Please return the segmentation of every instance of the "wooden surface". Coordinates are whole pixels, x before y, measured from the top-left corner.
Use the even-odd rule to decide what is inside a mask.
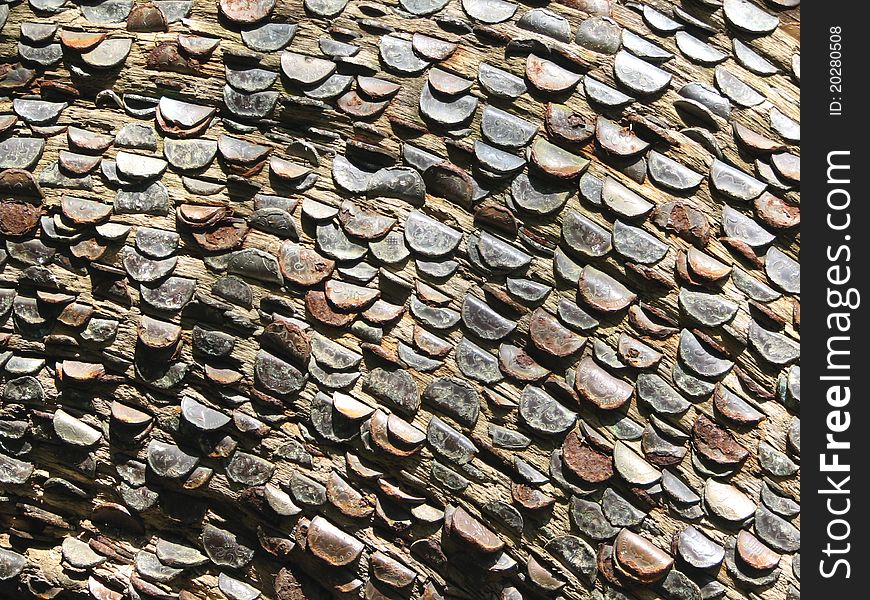
[[[89,576],[120,592],[127,589],[136,552],[153,548],[157,536],[199,547],[200,523],[178,524],[155,507],[139,515],[146,533],[137,536],[93,522],[91,513],[100,502],[119,502],[117,462],[128,457],[143,460],[148,439],[176,441],[180,397],[188,394],[226,412],[189,340],[198,318],[187,311],[161,317],[182,324],[184,343],[175,361],[190,365],[183,383],[169,391],[149,389],[133,366],[142,306],[136,282],[128,279],[129,305],[94,295],[89,268],[71,269],[57,259],[47,266],[65,292],[94,307],[96,316],[118,320],[117,336],[104,348],[89,344],[61,324],[53,333],[69,335],[70,345],[24,337],[8,316],[2,328],[10,355],[45,358],[45,366],[36,374],[46,393],[42,405],[0,406],[3,419],[27,421],[31,450],[18,457],[36,467],[27,484],[2,486],[0,545],[27,556],[24,573],[4,583],[11,597],[29,597],[34,590],[62,589],[60,597],[86,597]],[[481,102],[467,133],[450,143],[437,132],[414,133],[395,123],[405,121],[423,126],[417,103],[427,76],[401,77],[385,71],[377,56],[380,32],[363,21],[376,18],[385,31],[428,34],[459,43],[459,48],[438,66],[474,81],[483,60],[522,76],[526,55],[505,55],[505,45],[493,39],[547,39],[514,23],[531,6],[522,4],[512,20],[494,25],[474,24],[455,0],[435,16],[463,20],[477,29],[463,35],[443,30],[432,18],[410,18],[393,3],[351,2],[338,18],[327,20],[307,16],[300,1],[279,0],[271,18],[300,25],[288,50],[320,56],[318,38],[342,27],[359,34],[356,60],[403,85],[381,117],[361,125],[329,103],[301,106],[302,95],[280,79],[271,87],[282,94],[271,124],[239,137],[273,147],[273,154],[303,163],[300,140],[316,150],[320,162],[307,164],[320,176],[314,188],[295,195],[337,206],[348,195],[335,187],[331,173],[332,157],[345,153],[348,140],[364,141],[398,156],[407,141],[471,170],[475,156],[467,151],[480,136],[479,120],[488,97],[476,82],[471,91]],[[124,26],[89,25],[74,4],[56,15],[35,15],[25,2],[13,5],[0,35],[0,62],[16,62],[20,23],[34,20],[134,37],[133,49],[117,75],[85,81],[71,75],[64,62],[41,71],[29,89],[8,91],[0,100],[0,115],[12,112],[11,98],[35,94],[70,102],[56,123],[114,134],[127,122],[155,125],[154,118],[137,119],[118,107],[93,101],[100,90],[158,98],[163,95],[219,108],[219,116],[231,118],[222,104],[225,56],[247,51],[238,33],[221,27],[215,2],[195,1],[189,18],[157,33],[126,33]],[[472,462],[484,476],[456,495],[431,478],[432,450],[427,446],[405,461],[366,449],[358,437],[347,445],[320,441],[310,425],[309,406],[319,387],[310,379],[300,394],[284,400],[283,414],[269,414],[256,402],[246,402],[236,409],[271,424],[262,439],[228,428],[240,448],[275,462],[274,483],[284,483],[297,471],[325,483],[333,470],[346,475],[345,453],[350,450],[435,508],[460,505],[487,522],[480,508],[492,499],[511,503],[512,454],[547,474],[551,451],[561,446],[562,438],[533,435],[513,408],[501,408],[483,399],[475,428],[463,430],[482,450]],[[596,598],[614,588],[600,576],[592,589],[543,550],[547,541],[567,533],[580,535],[568,516],[571,493],[552,481],[539,488],[556,501],[546,518],[528,514],[521,538],[493,523],[518,567],[515,573],[477,575],[456,560],[438,569],[408,551],[413,540],[442,536],[439,526],[419,523],[396,536],[376,523],[351,521],[329,505],[303,511],[308,518],[321,513],[365,543],[364,556],[355,567],[362,583],[369,579],[366,557],[380,549],[419,573],[411,594],[420,598],[428,581],[442,596],[493,598],[514,585],[527,597],[535,597],[534,586],[526,583],[526,561],[533,556],[568,583],[558,594],[565,598]],[[781,73],[763,78],[743,68],[731,55],[731,35],[722,13],[686,1],[685,10],[705,17],[718,30],[707,41],[730,54],[723,65],[767,98],[759,107],[734,109],[730,119],[779,140],[767,117],[771,105],[799,122],[800,93],[791,58],[799,51],[799,9],[781,12],[778,30],[751,42]],[[673,143],[656,142],[655,149],[706,176],[714,158],[709,151],[679,131],[686,126],[672,104],[684,84],[697,81],[713,86],[713,68],[696,65],[680,53],[673,36],[652,34],[635,6],[613,4],[612,19],[676,55],[661,67],[674,75],[668,91],[653,100],[630,104],[617,119],[626,126],[633,117],[654,119],[666,127]],[[766,419],[755,428],[729,428],[751,455],[729,481],[758,503],[764,473],[756,456],[759,440],[788,453],[787,433],[797,413],[776,399],[760,398],[731,372],[721,382],[735,393],[757,402]],[[208,507],[202,522],[226,526],[256,543],[256,528],[265,518],[239,499],[245,488],[227,479],[222,461],[203,457],[199,463],[215,469],[205,486],[180,492],[173,503],[188,497]],[[254,361],[261,344],[259,334],[271,316],[256,309],[267,295],[285,298],[300,318],[307,319],[301,290],[249,281],[254,293],[253,309],[231,308],[256,325],[252,334],[223,321],[208,324],[236,336],[231,362],[243,376],[231,389],[246,396],[254,386]],[[740,305],[734,320],[719,328],[700,328],[734,355],[736,366],[762,389],[777,394],[777,378],[788,371],[768,364],[747,346],[747,330],[753,317],[745,295],[729,280],[717,292]],[[627,284],[642,300],[681,327],[690,326],[678,308],[674,260],[690,244],[657,228],[648,218],[643,226],[670,245],[669,254],[652,268],[675,283],[669,290],[655,289],[630,272],[617,252],[593,263]],[[268,167],[244,183],[230,178],[217,160],[199,178],[228,182],[226,193],[198,198],[183,189],[181,175],[170,168],[161,179],[174,203],[222,203],[238,217],[251,216],[255,192],[285,194],[271,186]],[[220,45],[196,72],[182,74],[146,68],[147,55],[159,42],[175,40],[180,32],[220,38]],[[68,463],[66,446],[50,432],[50,415],[61,407],[105,434],[91,451],[97,470],[91,478]],[[572,43],[548,42],[576,57],[575,69],[614,86],[613,56],[592,52],[573,42],[578,24],[589,17],[580,1],[548,6],[570,22]],[[705,251],[727,264],[736,264],[763,282],[766,276],[720,242],[722,199],[711,192],[708,177],[685,199],[708,217],[713,235]],[[151,411],[156,424],[138,445],[115,445],[108,435],[111,403],[116,400]],[[677,356],[678,334],[659,341],[642,337],[623,312],[603,318],[593,336],[614,346],[622,333],[638,337],[665,355],[657,370],[668,382]],[[772,585],[751,591],[735,581],[723,565],[715,574],[730,598],[784,599],[799,584],[791,566],[795,555],[783,554],[779,579]],[[574,194],[559,214],[544,218],[518,214],[520,221],[554,243],[559,243],[562,217],[573,209],[611,229],[615,217]],[[67,536],[104,542],[118,553],[86,574],[61,565],[60,543]],[[183,233],[174,275],[197,279],[196,296],[213,300],[212,285],[222,275],[206,267],[201,250]],[[594,142],[577,152],[592,161],[587,172],[597,177],[611,176],[659,206],[675,195],[647,179],[640,184],[608,164]],[[448,306],[459,311],[466,293],[481,296],[486,277],[468,260],[464,239],[456,254],[460,270],[436,287],[452,298]],[[638,532],[670,554],[672,535],[687,525],[660,495]],[[535,254],[526,276],[554,287],[542,306],[554,315],[560,300],[578,301],[575,288],[555,276],[551,257]],[[219,598],[216,566],[191,568],[163,588],[174,598],[181,589],[201,598]],[[259,549],[252,565],[232,574],[274,599],[273,579],[283,562]],[[423,211],[468,234],[475,229],[473,211],[428,194]],[[64,193],[111,203],[116,193],[96,171],[91,191],[44,188],[43,214],[57,214]],[[106,365],[104,380],[78,387],[59,380],[58,367],[65,358]],[[484,451],[490,423],[515,428],[534,438],[525,451]],[[415,281],[423,279],[412,260],[397,268],[387,267],[409,290],[375,279],[387,301],[405,304]],[[714,135],[725,160],[751,174],[754,167],[725,122]],[[547,97],[526,93],[513,102],[494,103],[532,122],[542,124]],[[398,231],[414,207],[400,199],[353,197],[359,205],[398,218]],[[800,340],[793,314],[800,297],[787,293],[765,306],[785,323],[782,334]],[[408,310],[398,322],[386,328],[380,346],[391,354],[400,340],[410,344],[415,320]],[[166,216],[114,214],[110,222],[181,231],[173,212]],[[613,445],[614,431],[602,425],[602,411],[583,401],[569,407]],[[507,378],[492,387],[471,382],[476,389],[518,404],[524,383]],[[713,416],[712,399],[703,399],[669,422],[688,434],[699,414]],[[436,376],[462,376],[451,354],[434,373],[411,371],[421,393]],[[68,145],[65,133],[47,137],[45,151],[33,172],[38,176]],[[309,466],[282,459],[277,451],[290,439],[303,443],[313,457]],[[252,229],[243,246],[276,254],[282,241],[274,235]],[[366,371],[385,364],[373,353],[364,351],[363,375],[351,393],[374,407],[385,404],[361,389]],[[596,118],[581,85],[564,102],[590,123]],[[361,340],[348,330],[328,329],[307,318],[312,327],[358,352]],[[687,457],[674,469],[697,491],[703,490],[705,478]],[[736,532],[706,517],[693,524],[719,543]],[[780,231],[774,244],[792,258],[799,257],[798,231]],[[3,286],[15,288],[27,265],[9,258],[2,269]],[[44,485],[49,478],[64,478],[87,492],[76,500]],[[302,246],[314,248],[313,230],[297,206],[293,214]],[[582,353],[565,361],[544,361],[559,378],[592,350],[592,335]],[[98,262],[121,268],[121,249],[134,243],[132,232],[123,243],[113,243]],[[655,586],[627,585],[621,593],[636,598],[669,597]],[[509,341],[528,347],[528,316],[502,312],[520,323]],[[800,475],[777,481],[783,492],[800,501]],[[50,512],[64,523],[46,526],[27,512],[30,505]],[[423,432],[435,411],[425,401],[412,420]],[[495,187],[481,205],[502,205],[510,182]],[[633,398],[625,414],[642,425],[650,414]],[[258,67],[280,71],[280,52],[261,54]],[[274,529],[292,540],[296,518],[281,518]],[[61,96],[45,83],[74,84],[80,97]],[[204,136],[237,135],[217,118]],[[467,332],[461,324],[442,335],[455,345]],[[629,486],[616,475],[609,485],[629,498]],[[291,568],[318,577],[303,560],[291,560]],[[353,483],[372,499],[379,493],[372,484]],[[9,135],[33,135],[21,119]],[[780,193],[791,202],[799,202],[799,188]],[[618,374],[631,383],[637,374],[630,369]],[[658,0],[649,4],[668,11],[671,4]],[[639,440],[627,443],[641,453]],[[503,278],[490,283],[503,289]]]

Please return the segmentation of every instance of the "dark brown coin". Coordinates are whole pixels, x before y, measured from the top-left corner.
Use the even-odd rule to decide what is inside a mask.
[[[16,237],[27,235],[36,229],[42,212],[40,206],[25,202],[20,202],[5,200],[0,202],[0,231],[5,235]]]
[[[736,466],[740,464],[748,457],[749,453],[743,446],[739,444],[731,433],[702,414],[696,420],[692,432],[692,443],[697,452],[709,460],[717,464],[729,466]]]
[[[574,474],[582,480],[591,483],[599,483],[609,480],[613,475],[613,465],[612,458],[595,448],[586,440],[578,429],[573,429],[566,437],[562,446],[562,456],[563,464]]]

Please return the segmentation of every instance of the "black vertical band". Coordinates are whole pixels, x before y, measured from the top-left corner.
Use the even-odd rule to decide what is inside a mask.
[[[868,492],[868,445],[862,428],[867,419],[863,380],[866,358],[861,293],[867,289],[867,262],[870,246],[867,239],[864,182],[867,159],[865,137],[864,62],[870,43],[861,23],[858,3],[807,3],[802,8],[802,59],[807,77],[802,79],[802,159],[809,175],[802,187],[801,265],[804,272],[802,370],[807,389],[800,415],[808,438],[802,453],[802,590],[807,598],[835,597],[851,598],[864,587],[864,563]]]

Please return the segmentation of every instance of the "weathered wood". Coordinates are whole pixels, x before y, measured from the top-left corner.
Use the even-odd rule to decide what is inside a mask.
[[[295,193],[266,167],[252,175],[232,175],[225,159],[214,160],[196,178],[226,184],[226,190],[208,197],[185,191],[180,170],[169,168],[159,181],[167,187],[171,209],[167,215],[121,214],[116,211],[110,223],[129,225],[133,230],[122,242],[110,243],[96,264],[71,259],[67,243],[44,265],[62,292],[95,309],[93,317],[117,321],[117,332],[107,344],[88,341],[79,329],[55,321],[44,335],[31,336],[7,313],[1,332],[5,361],[15,357],[42,358],[46,364],[35,374],[46,395],[40,401],[4,402],[0,415],[10,432],[15,421],[26,423],[22,438],[4,434],[0,452],[34,464],[26,484],[2,484],[0,546],[20,552],[28,561],[21,575],[1,584],[8,597],[88,597],[88,576],[132,597],[128,592],[138,551],[154,552],[158,537],[203,549],[200,536],[204,524],[233,530],[257,548],[254,561],[240,570],[209,564],[188,569],[163,586],[168,597],[222,597],[217,578],[221,571],[256,587],[265,598],[291,598],[275,590],[275,575],[284,566],[341,597],[373,595],[361,589],[336,590],[333,579],[342,576],[304,548],[298,521],[321,514],[365,544],[361,559],[348,569],[362,584],[372,580],[371,555],[381,552],[403,563],[417,574],[414,585],[391,593],[427,598],[428,583],[438,594],[464,598],[512,597],[505,590],[515,586],[526,597],[544,593],[525,566],[531,556],[568,584],[557,592],[563,598],[680,598],[657,585],[641,585],[620,574],[620,592],[601,573],[592,585],[567,569],[544,546],[553,539],[571,532],[599,549],[570,517],[572,492],[552,478],[535,487],[556,501],[547,512],[522,511],[526,526],[520,535],[494,520],[483,509],[494,500],[517,506],[510,485],[522,481],[515,458],[549,475],[551,453],[561,447],[565,435],[541,436],[524,423],[517,410],[525,383],[509,376],[489,385],[466,379],[452,353],[431,373],[407,367],[421,394],[438,377],[465,378],[481,396],[480,416],[470,428],[426,402],[408,420],[424,433],[435,415],[460,430],[479,448],[470,470],[451,463],[427,444],[407,458],[391,456],[357,436],[347,442],[325,441],[312,423],[312,404],[318,391],[330,392],[310,377],[300,392],[269,404],[254,370],[265,327],[283,314],[307,321],[311,328],[364,356],[361,377],[348,392],[369,405],[396,414],[395,407],[369,392],[363,381],[377,367],[395,368],[400,343],[413,347],[414,328],[421,325],[408,308],[415,284],[426,281],[448,297],[447,307],[460,312],[467,294],[483,299],[518,326],[504,341],[524,349],[568,387],[582,356],[590,356],[594,338],[616,348],[621,335],[636,337],[663,355],[655,371],[670,383],[678,359],[679,332],[660,339],[645,334],[623,312],[596,315],[600,322],[581,353],[559,361],[534,348],[528,329],[532,307],[519,302],[513,311],[499,294],[508,297],[503,273],[484,273],[468,253],[469,234],[481,230],[473,209],[434,195],[429,181],[423,212],[465,234],[454,256],[459,270],[443,282],[427,277],[416,256],[398,265],[382,265],[373,283],[384,299],[406,307],[403,317],[385,327],[378,352],[356,332],[323,326],[305,309],[304,289],[246,278],[254,295],[251,307],[228,304],[212,289],[225,272],[205,262],[217,254],[204,251],[174,212],[182,204],[226,207],[238,219],[252,219],[255,193],[306,198],[337,207],[343,200],[396,219],[399,232],[415,208],[409,201],[340,190],[333,178],[333,160],[369,143],[398,165],[406,143],[438,155],[468,173],[478,175],[473,142],[481,139],[482,106],[493,105],[540,126],[541,138],[548,100],[562,102],[593,126],[599,113],[635,130],[653,149],[704,176],[700,186],[684,193],[668,189],[645,176],[641,183],[628,174],[595,141],[571,150],[590,161],[587,173],[601,179],[611,177],[658,207],[677,199],[702,213],[710,221],[709,255],[770,285],[762,263],[753,264],[722,241],[723,205],[756,220],[752,205],[726,199],[711,187],[709,174],[715,155],[683,131],[689,125],[673,105],[684,85],[695,82],[714,88],[714,67],[698,65],[680,51],[674,37],[650,31],[638,5],[570,0],[546,8],[565,18],[571,29],[570,43],[517,25],[518,19],[535,5],[521,5],[515,16],[497,25],[476,22],[453,0],[433,17],[413,18],[394,0],[381,3],[352,0],[337,18],[315,18],[298,0],[279,0],[270,20],[299,26],[288,50],[323,58],[318,39],[331,33],[361,49],[339,72],[370,73],[401,85],[385,111],[375,118],[356,121],[331,101],[310,100],[282,74],[269,88],[280,94],[276,109],[247,132],[231,124],[236,118],[224,102],[225,65],[255,67],[281,73],[281,53],[249,50],[214,2],[195,1],[186,19],[170,24],[165,32],[128,33],[126,26],[90,24],[75,4],[53,15],[33,11],[26,2],[11,6],[5,26],[0,29],[0,63],[18,63],[21,23],[55,23],[65,29],[109,32],[110,37],[132,37],[133,46],[121,70],[88,78],[74,72],[75,56],[36,71],[34,81],[22,89],[0,88],[0,117],[13,112],[12,99],[34,96],[68,103],[55,124],[115,135],[125,123],[138,123],[157,128],[157,149],[146,153],[161,157],[166,137],[151,114],[138,119],[106,93],[168,98],[219,109],[202,139],[217,140],[223,134],[271,147],[273,154],[307,167],[319,177],[312,188]],[[734,425],[716,411],[709,393],[677,416],[661,413],[656,416],[689,437],[701,414],[722,423],[750,455],[735,473],[723,476],[758,505],[764,479],[776,480],[781,492],[800,502],[800,475],[772,477],[762,467],[758,448],[761,441],[800,462],[787,440],[799,403],[777,387],[793,367],[772,365],[748,344],[752,322],[766,323],[730,277],[720,284],[690,286],[674,267],[693,244],[645,219],[634,223],[667,244],[667,254],[649,268],[668,288],[643,279],[618,251],[587,261],[631,288],[658,320],[697,330],[719,343],[738,368],[729,371],[719,384],[752,403],[765,415],[757,427]],[[458,505],[490,526],[518,566],[503,573],[473,569],[466,555],[452,555],[449,564],[436,565],[410,550],[412,542],[429,538],[450,551],[440,524],[408,517],[414,523],[402,532],[391,531],[379,518],[349,519],[332,503],[303,509],[302,516],[277,517],[256,500],[263,486],[241,486],[225,473],[229,457],[207,457],[208,447],[180,425],[180,398],[188,396],[232,416],[260,420],[264,434],[247,432],[231,423],[222,430],[238,444],[236,451],[256,454],[274,464],[269,481],[286,485],[296,473],[326,485],[331,473],[339,473],[370,502],[390,498],[377,481],[361,482],[346,464],[347,451],[440,511]],[[618,27],[643,36],[675,56],[659,67],[674,76],[666,91],[617,110],[590,104],[582,84],[558,98],[527,91],[512,102],[491,98],[476,80],[483,61],[522,77],[530,47],[580,74],[626,91],[614,77],[613,56],[584,48],[574,41],[590,10],[605,3]],[[769,35],[749,37],[726,22],[721,9],[688,2],[684,9],[705,20],[716,32],[702,39],[729,55],[722,65],[766,98],[751,109],[735,107],[712,131],[724,161],[755,175],[754,156],[734,140],[731,122],[766,135],[799,157],[799,145],[784,139],[771,126],[769,110],[775,108],[797,122],[800,116],[799,81],[792,71],[792,57],[799,52],[799,9],[779,13],[781,25]],[[429,126],[419,113],[426,74],[401,78],[379,56],[379,41],[386,34],[425,34],[458,44],[456,51],[436,66],[475,82],[469,93],[480,101],[467,130],[450,133]],[[178,482],[150,480],[164,495],[159,504],[140,513],[130,509],[144,529],[136,535],[100,524],[94,508],[105,502],[123,504],[118,466],[127,459],[145,460],[149,440],[186,444],[213,473],[202,485],[183,488]],[[183,310],[161,314],[141,300],[141,286],[125,273],[124,252],[144,226],[181,234],[173,276],[196,279],[196,298]],[[136,369],[143,357],[138,327],[144,314],[181,325],[181,347],[170,361],[189,366],[184,379],[170,390],[156,389]],[[525,227],[554,247],[562,243],[563,223],[572,210],[611,231],[617,215],[590,203],[575,192],[562,209],[542,217],[518,209],[510,203],[511,178],[495,183],[477,206],[508,207]],[[592,497],[609,485],[647,513],[642,525],[631,527],[664,552],[689,521],[668,506],[667,495],[615,476]],[[161,43],[175,43],[181,33],[221,39],[210,57],[189,63],[184,73],[149,68],[148,57]],[[563,299],[588,309],[573,286],[554,272],[553,258],[519,239],[510,242],[532,256],[524,276],[554,288],[540,307],[554,315]],[[791,587],[800,588],[791,566],[796,553],[783,553],[776,582],[752,590],[736,579],[724,564],[711,574],[725,587],[726,598],[789,599]],[[696,326],[680,311],[680,287],[710,291],[737,306],[736,315],[721,327]],[[65,195],[111,204],[117,188],[98,172],[91,173],[92,190],[42,186],[42,214],[54,218]],[[133,444],[121,441],[111,432],[112,402],[119,401],[154,415],[154,427]],[[48,289],[44,283],[33,285],[33,266],[11,255],[0,266],[0,285],[25,299]],[[89,452],[74,448],[52,429],[52,415],[62,409],[103,434]],[[90,570],[61,566],[60,546],[64,537],[95,540],[98,553],[114,555]],[[764,305],[783,335],[799,343],[799,294],[785,293]],[[199,325],[233,335],[234,346],[228,359],[207,359],[193,350],[193,328]],[[591,401],[562,399],[611,448],[620,443],[621,434]],[[736,62],[731,45],[737,37],[766,57],[780,72],[759,77]],[[65,131],[45,137],[45,151],[31,170],[37,178],[70,147]],[[489,425],[500,425],[532,437],[525,450],[492,448]],[[258,526],[297,542],[289,558],[276,558],[257,544]],[[728,526],[707,514],[691,524],[721,545],[749,523]],[[104,365],[105,374],[83,384],[61,377],[63,360]],[[281,237],[252,227],[242,247],[278,256]],[[709,477],[687,456],[671,468],[699,493]],[[455,348],[464,337],[495,353],[500,344],[478,339],[462,324],[435,333]],[[778,231],[773,246],[797,260],[801,241],[796,228]],[[464,491],[452,491],[431,470],[438,461],[469,480]],[[97,285],[106,269],[115,269],[130,301],[109,296]],[[291,208],[301,246],[316,248],[314,225]],[[624,415],[644,427],[653,412],[634,393]],[[206,365],[233,369],[241,376],[230,385],[219,386],[206,373]],[[21,117],[0,139],[45,134]],[[291,461],[280,449],[294,442],[310,453],[310,462]],[[84,491],[83,498],[64,493],[48,483],[61,478]],[[799,185],[771,192],[799,208]],[[171,514],[203,506],[203,517],[186,523]],[[638,369],[610,371],[634,387]],[[704,576],[678,560],[676,567],[703,585]],[[640,439],[624,440],[642,458]],[[274,297],[286,303],[283,310],[268,307]],[[110,147],[102,159],[112,159],[122,149]],[[668,13],[671,2],[648,3]],[[93,473],[77,463],[87,456]],[[164,359],[156,352],[144,356],[156,362]]]

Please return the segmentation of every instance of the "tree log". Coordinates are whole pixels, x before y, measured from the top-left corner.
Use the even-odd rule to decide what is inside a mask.
[[[769,547],[780,543],[758,516],[785,511],[770,494],[799,503],[799,289],[789,268],[799,258],[799,132],[799,20],[800,10],[746,1],[645,4],[673,18],[675,33],[655,29],[641,3],[592,0],[516,4],[505,0],[182,2],[76,4],[44,0],[0,5],[0,274],[0,364],[4,365],[0,420],[0,595],[11,598],[308,598],[699,598],[720,586],[724,598],[799,598],[794,547],[767,548],[781,557],[776,568],[753,572],[735,539],[744,530]],[[645,145],[626,160],[614,155],[603,132],[571,144],[546,120],[557,103],[566,106],[574,132],[605,117]],[[490,160],[523,164],[498,178],[482,153],[502,143],[482,122],[490,107],[532,123],[535,135]],[[725,550],[725,559],[706,571],[693,567],[675,540],[691,525]],[[553,455],[572,439],[616,468],[604,482],[584,483],[573,471],[592,470],[589,453],[553,472]],[[577,214],[612,236],[613,248],[585,257],[566,232]],[[765,189],[741,201],[714,189],[711,171],[726,163]],[[641,397],[637,378],[654,373],[688,401],[676,408]],[[589,190],[605,183],[656,208],[633,218]],[[598,556],[589,579],[555,550],[569,534]],[[509,72],[523,93],[499,98],[480,80],[483,63]],[[252,39],[261,23],[295,23],[293,38],[266,51]],[[575,501],[604,504],[606,533],[596,538],[572,509]],[[613,63],[642,53],[642,42],[671,57],[621,77]],[[497,382],[462,362],[468,340],[499,361]],[[515,183],[526,176],[538,190],[565,190],[555,210],[542,210]],[[209,140],[211,156],[187,171],[180,140]],[[453,113],[474,103],[470,116],[446,127],[424,116],[427,90],[435,109]],[[685,500],[659,482],[665,467],[705,499]],[[388,228],[411,254],[394,262],[375,246]],[[536,389],[570,415],[567,427],[529,399]],[[594,83],[633,97],[610,107],[589,97]],[[181,567],[166,541],[200,551],[205,560]],[[608,384],[631,392],[617,410],[601,409]],[[720,517],[744,498],[758,509],[734,523]],[[741,142],[735,126],[768,138],[774,152]],[[492,514],[495,501],[523,517],[519,530]],[[638,95],[653,69],[669,78],[661,91]],[[584,329],[565,314],[566,307],[587,312],[598,324]],[[799,536],[800,515],[773,516],[773,522]],[[647,579],[619,553],[624,548],[653,572]],[[739,44],[749,45],[772,72],[746,61]],[[577,287],[581,277],[603,272],[614,281]],[[746,219],[737,232],[723,221],[726,207]],[[300,246],[319,258],[318,270],[293,253]],[[709,482],[732,485],[725,501],[715,498]],[[706,221],[701,240],[690,232],[692,214]],[[237,535],[236,542],[208,538],[215,528]],[[697,314],[684,304],[692,293],[704,295]],[[450,259],[458,265],[447,277],[431,275]],[[562,347],[583,337],[582,348],[563,357]],[[704,360],[728,367],[703,377]],[[541,90],[574,77],[563,93]],[[110,49],[125,40],[132,44],[124,57]],[[683,371],[701,391],[690,398]],[[679,345],[696,341],[705,357]]]

